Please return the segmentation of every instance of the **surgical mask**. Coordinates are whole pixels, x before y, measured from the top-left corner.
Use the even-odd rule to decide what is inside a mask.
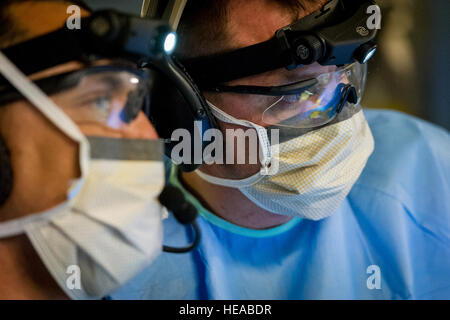
[[[253,127],[259,133],[262,158],[262,170],[256,174],[248,178],[240,180],[233,180],[214,177],[197,170],[196,173],[204,180],[217,185],[239,189],[245,196],[261,208],[276,214],[301,217],[306,219],[317,220],[323,219],[333,214],[348,194],[360,175],[366,163],[374,148],[374,140],[366,120],[360,107],[356,109],[352,105],[352,110],[343,112],[340,119],[324,127],[278,143],[273,141],[268,144],[269,138],[266,129],[249,121],[239,120],[229,115],[210,103],[212,113],[221,121],[248,127]]]
[[[168,214],[156,199],[164,187],[164,165],[162,159],[162,146],[159,141],[98,138],[86,138],[75,124],[55,103],[27,78],[0,52],[0,72],[26,98],[61,131],[79,144],[81,178],[74,182],[69,190],[68,201],[50,210],[0,224],[0,239],[22,234],[26,234],[43,263],[64,292],[72,299],[98,299],[113,292],[151,263],[160,252],[162,247],[162,219]]]

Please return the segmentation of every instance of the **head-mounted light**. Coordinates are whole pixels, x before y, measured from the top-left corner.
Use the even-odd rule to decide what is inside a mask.
[[[145,19],[111,10],[93,12],[91,16],[81,19],[81,28],[72,30],[65,26],[55,31],[2,50],[4,54],[27,75],[33,74],[52,67],[72,61],[84,61],[93,59],[123,59],[139,63],[143,61],[155,61],[160,60],[174,49],[176,44],[176,37],[172,29],[165,21]]]
[[[376,2],[370,1],[331,0],[319,10],[277,31],[272,39],[258,44],[233,51],[213,55],[182,60],[188,71],[203,89],[210,89],[218,84],[281,68],[286,68],[290,70],[317,62],[322,65],[346,65],[354,62],[365,63],[372,57],[376,49],[375,39],[377,34],[377,29],[369,29],[367,22],[370,17],[367,10]]]

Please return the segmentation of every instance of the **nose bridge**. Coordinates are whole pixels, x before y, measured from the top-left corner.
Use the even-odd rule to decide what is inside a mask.
[[[123,138],[136,139],[158,139],[158,135],[155,129],[143,111],[140,111],[137,117],[133,121],[121,128]]]

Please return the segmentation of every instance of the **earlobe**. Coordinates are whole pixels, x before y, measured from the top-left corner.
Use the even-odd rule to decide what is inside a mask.
[[[11,193],[13,185],[13,175],[12,168],[10,160],[10,154],[8,149],[1,135],[0,136],[0,208],[4,204],[9,197]]]

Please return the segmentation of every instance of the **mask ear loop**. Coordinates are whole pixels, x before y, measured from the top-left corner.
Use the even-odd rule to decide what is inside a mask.
[[[38,87],[23,74],[0,50],[0,73],[31,103],[54,125],[69,138],[79,143],[79,161],[81,172],[81,178],[84,178],[87,174],[89,163],[90,148],[87,139],[72,120]]]
[[[246,127],[253,128],[256,130],[261,146],[261,162],[262,166],[261,173],[263,175],[269,175],[269,170],[271,165],[272,157],[271,144],[267,133],[267,129],[261,126],[245,120],[241,120],[237,119],[221,110],[211,103],[212,102],[207,101],[208,104],[214,116],[218,119],[222,121],[227,123],[241,125]]]
[[[45,220],[50,220],[54,216],[69,207],[68,206],[67,203],[63,203],[50,210],[41,213],[37,213],[13,220],[0,223],[0,239],[8,238],[13,237],[20,235],[24,233],[27,226],[33,223]]]

